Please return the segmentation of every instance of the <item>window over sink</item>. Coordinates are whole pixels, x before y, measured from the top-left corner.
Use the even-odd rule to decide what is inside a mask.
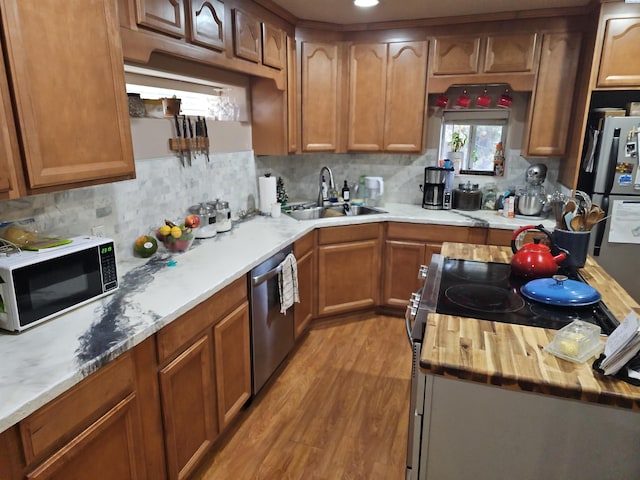
[[[473,110],[444,110],[442,116],[442,123],[440,137],[439,158],[444,159],[448,158],[455,162],[459,162],[460,173],[467,174],[493,175],[494,167],[493,160],[496,146],[500,141],[505,146],[508,127],[509,109],[475,109]],[[456,137],[462,140],[456,147],[455,142]]]

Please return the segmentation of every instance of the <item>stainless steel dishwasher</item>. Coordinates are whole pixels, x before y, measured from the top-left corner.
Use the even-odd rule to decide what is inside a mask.
[[[250,285],[252,365],[252,386],[254,395],[259,391],[286,357],[294,343],[294,324],[292,307],[286,314],[280,313],[280,300],[278,280],[282,262],[292,250],[289,245],[256,267],[251,271],[249,279]]]

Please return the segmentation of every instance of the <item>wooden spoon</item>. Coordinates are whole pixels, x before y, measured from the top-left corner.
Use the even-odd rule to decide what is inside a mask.
[[[570,222],[572,230],[577,232],[580,231],[584,231],[585,229],[585,221],[584,216],[581,215],[577,215],[572,218]]]

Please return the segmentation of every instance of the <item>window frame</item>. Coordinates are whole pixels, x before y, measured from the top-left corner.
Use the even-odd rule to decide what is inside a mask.
[[[446,158],[447,154],[450,150],[446,137],[446,126],[452,124],[469,126],[470,132],[464,147],[460,152],[463,154],[461,161],[460,174],[477,175],[494,175],[493,170],[476,170],[469,168],[470,164],[470,146],[475,144],[476,134],[478,125],[498,125],[502,126],[501,139],[502,144],[506,145],[509,123],[510,110],[506,109],[497,109],[467,110],[455,109],[453,110],[443,110],[440,133],[440,143],[439,154],[440,158]]]

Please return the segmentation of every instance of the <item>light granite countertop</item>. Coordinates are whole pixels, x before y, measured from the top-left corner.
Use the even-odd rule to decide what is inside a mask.
[[[472,226],[513,230],[528,224],[537,224],[541,221],[517,218],[506,218],[493,211],[438,211],[426,210],[417,205],[388,204],[383,207],[388,213],[362,216],[329,218],[317,220],[297,221],[284,214],[278,218],[260,216],[235,224],[233,229],[209,239],[196,240],[189,251],[174,256],[161,252],[148,259],[131,259],[118,262],[119,289],[113,294],[18,334],[0,332],[0,432],[4,431],[53,399],[105,364],[150,336],[169,323],[246,273],[276,252],[317,227],[388,221],[463,226]],[[553,221],[545,220],[544,225],[553,229]],[[171,258],[177,262],[175,266],[168,265]]]

